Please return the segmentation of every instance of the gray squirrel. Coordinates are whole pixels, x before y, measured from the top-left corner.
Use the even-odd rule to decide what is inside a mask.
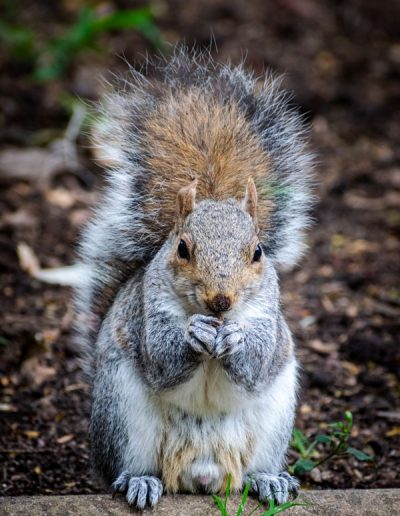
[[[109,170],[104,195],[83,235],[80,255],[87,272],[84,285],[77,293],[77,327],[84,368],[92,388],[90,432],[92,463],[99,476],[117,492],[125,493],[128,503],[140,509],[157,504],[163,492],[221,493],[231,475],[231,490],[238,491],[251,481],[251,492],[261,500],[275,499],[280,504],[299,488],[298,480],[284,471],[287,449],[293,425],[297,384],[297,365],[292,338],[281,310],[277,267],[292,266],[304,250],[303,233],[309,222],[312,157],[307,148],[307,134],[300,116],[291,106],[290,98],[270,75],[262,83],[241,66],[217,64],[210,56],[179,50],[169,60],[149,65],[151,79],[132,69],[129,77],[105,97],[94,129],[95,156]]]

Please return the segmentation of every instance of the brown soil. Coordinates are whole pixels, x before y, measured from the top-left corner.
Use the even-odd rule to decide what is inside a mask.
[[[167,41],[184,40],[204,48],[214,34],[220,59],[230,58],[235,62],[247,54],[247,64],[260,73],[266,66],[288,74],[284,84],[294,90],[297,103],[313,125],[313,143],[318,156],[319,203],[315,211],[315,224],[310,237],[310,251],[299,268],[283,276],[284,306],[299,347],[302,389],[297,424],[309,437],[319,433],[325,424],[341,418],[345,410],[352,410],[355,422],[351,444],[375,456],[373,464],[346,457],[325,463],[317,474],[304,478],[307,485],[336,488],[399,487],[400,448],[399,318],[400,312],[399,260],[400,150],[400,48],[398,28],[400,4],[392,0],[383,4],[370,0],[325,1],[310,0],[196,1],[171,0],[155,4],[160,12],[158,22]],[[65,130],[70,116],[59,100],[62,92],[95,99],[99,88],[95,79],[106,69],[124,68],[118,54],[140,63],[147,44],[138,34],[127,32],[101,38],[102,53],[83,52],[64,79],[45,85],[35,84],[29,77],[32,65],[4,53],[0,55],[0,132],[4,149],[11,150],[11,166],[1,179],[0,216],[0,265],[1,269],[0,352],[0,491],[2,495],[88,493],[98,490],[88,473],[87,410],[86,386],[80,381],[77,360],[71,345],[71,289],[40,283],[21,270],[16,250],[21,241],[29,245],[45,268],[73,263],[77,236],[97,195],[96,188],[101,182],[100,173],[91,160],[85,136],[79,138],[76,165],[70,155],[66,165],[57,167],[46,179],[38,180],[43,171],[28,152],[38,145],[45,150]],[[50,3],[41,0],[20,13],[20,23],[32,24],[43,38],[73,18],[79,2]],[[24,177],[15,178],[13,162],[25,155]],[[131,7],[135,2],[111,1],[118,7]]]

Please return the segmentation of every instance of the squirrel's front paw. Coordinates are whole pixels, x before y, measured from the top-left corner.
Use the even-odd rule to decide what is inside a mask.
[[[217,329],[217,334],[215,351],[215,355],[219,358],[224,356],[229,355],[237,351],[240,347],[243,341],[243,331],[239,324],[233,321],[226,320],[224,324]]]
[[[215,317],[197,314],[191,316],[188,323],[185,335],[185,339],[193,349],[198,353],[213,355],[215,350],[217,332],[217,328],[221,325],[221,321]]]
[[[299,483],[297,479],[286,472],[283,472],[277,475],[260,472],[245,477],[244,482],[246,485],[251,480],[250,493],[254,494],[262,502],[266,502],[272,498],[279,504],[287,503],[291,492],[296,498],[299,487]]]
[[[129,505],[133,505],[140,509],[144,509],[147,506],[155,507],[161,496],[163,491],[163,486],[161,480],[153,476],[145,476],[137,477],[130,475],[129,471],[124,471],[115,481],[112,485],[113,493],[124,492]]]

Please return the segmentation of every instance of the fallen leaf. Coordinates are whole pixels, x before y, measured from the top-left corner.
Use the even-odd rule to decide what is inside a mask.
[[[323,296],[321,300],[323,306],[326,312],[330,313],[334,313],[335,312],[335,308],[334,305],[331,300],[327,296]]]
[[[353,363],[348,361],[341,361],[341,364],[344,369],[349,373],[354,376],[358,375],[360,373],[361,369],[360,367]]]
[[[39,431],[31,430],[27,430],[23,432],[24,435],[31,439],[39,437],[40,433]]]
[[[319,483],[323,480],[322,479],[321,472],[319,468],[315,468],[310,472],[310,476],[314,482]]]
[[[29,274],[29,275],[34,276],[39,272],[40,268],[39,261],[31,247],[24,242],[20,242],[17,246],[17,253],[21,269]]]
[[[327,278],[332,277],[334,274],[334,270],[332,266],[328,265],[324,265],[318,268],[318,275]]]
[[[71,208],[75,203],[76,199],[72,192],[64,188],[58,188],[51,190],[47,191],[45,195],[47,200],[52,204],[65,209]]]
[[[27,359],[22,363],[20,371],[23,378],[28,382],[37,386],[41,385],[46,381],[51,378],[56,374],[56,369],[53,367],[49,367],[41,364],[37,356],[34,356]]]
[[[332,342],[330,343],[325,343],[320,340],[316,339],[309,341],[309,347],[315,351],[321,354],[330,354],[335,352],[339,349],[337,344]]]
[[[312,412],[312,409],[310,405],[306,404],[302,404],[299,409],[299,412],[304,415],[308,414]]]
[[[397,427],[394,427],[390,430],[385,433],[385,436],[389,437],[393,437],[399,435],[400,435],[400,426],[395,426]]]
[[[380,247],[378,243],[365,240],[362,239],[350,240],[349,239],[344,242],[345,251],[350,254],[360,254],[368,252],[377,252]]]
[[[324,470],[323,472],[322,470],[321,476],[322,480],[327,481],[328,481],[332,480],[333,476],[333,474],[331,470]]]
[[[75,434],[67,434],[57,439],[56,442],[59,444],[64,444],[69,442],[73,440],[75,436],[73,435]]]
[[[74,384],[71,384],[65,387],[65,392],[72,392],[78,390],[87,390],[89,387],[89,385],[85,383],[78,383]]]
[[[0,383],[3,387],[7,387],[10,383],[10,381],[8,377],[4,376],[0,378]]]
[[[74,481],[70,481],[72,482],[68,482],[64,483],[64,489],[70,489],[76,486],[76,482]]]
[[[14,405],[6,403],[0,403],[0,412],[17,412],[17,408]]]
[[[30,213],[27,210],[21,209],[14,212],[9,213],[5,213],[0,219],[0,227],[10,226],[13,227],[32,227],[37,225],[37,219]]]
[[[49,329],[45,329],[41,332],[39,334],[35,335],[35,338],[43,343],[44,349],[49,350],[52,344],[57,341],[61,333],[59,328],[51,328]]]

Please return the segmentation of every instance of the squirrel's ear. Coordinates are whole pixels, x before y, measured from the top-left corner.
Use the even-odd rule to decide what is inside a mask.
[[[197,178],[187,186],[180,189],[177,195],[176,225],[177,229],[181,228],[187,215],[189,215],[193,210],[195,206],[196,189],[197,185]]]
[[[245,196],[243,200],[243,209],[250,215],[253,220],[256,229],[258,229],[257,210],[257,192],[255,184],[253,178],[249,177],[247,184]]]

